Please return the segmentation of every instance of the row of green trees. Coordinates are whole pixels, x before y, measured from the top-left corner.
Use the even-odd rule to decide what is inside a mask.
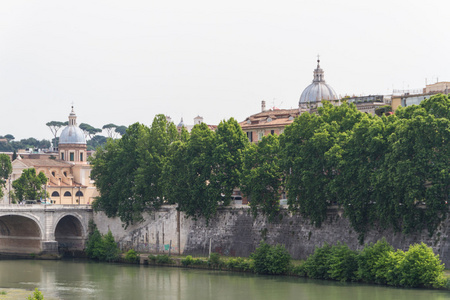
[[[92,150],[99,146],[102,146],[106,141],[107,137],[100,135],[96,135],[105,130],[109,138],[116,138],[125,134],[127,127],[122,125],[119,126],[112,123],[106,124],[100,129],[86,123],[80,123],[79,127],[84,133],[86,137],[90,139],[87,142],[88,150]],[[68,125],[68,121],[64,122],[58,121],[51,121],[46,123],[46,125],[51,131],[54,137],[53,142],[54,147],[57,147],[58,141],[57,133],[64,127]]]
[[[150,128],[140,124],[131,125],[121,139],[109,141],[103,149],[99,149],[92,163],[92,175],[101,194],[93,206],[106,212],[109,217],[119,216],[126,225],[142,220],[142,211],[158,208],[162,203],[178,203],[178,209],[193,217],[213,218],[219,204],[228,205],[233,188],[238,188],[249,197],[253,214],[263,213],[275,222],[279,216],[279,200],[281,192],[287,192],[289,209],[310,219],[318,227],[326,220],[328,207],[336,205],[341,207],[362,241],[366,232],[373,226],[391,227],[408,232],[425,229],[432,233],[447,214],[450,183],[450,101],[446,95],[439,95],[423,101],[420,105],[400,108],[393,115],[377,117],[362,113],[352,104],[336,106],[326,103],[318,109],[318,114],[303,113],[279,135],[266,136],[256,144],[250,144],[238,123],[233,119],[221,122],[215,132],[203,124],[195,125],[190,134],[183,130],[179,135],[173,123],[168,123],[163,115],[158,115]]]
[[[50,141],[44,139],[42,140],[38,140],[34,138],[22,139],[19,141],[14,141],[14,137],[10,134],[8,134],[3,137],[0,136],[0,139],[4,138],[8,141],[0,142],[0,152],[12,152],[16,151],[20,149],[28,149],[26,148],[40,149],[49,148],[51,144]]]
[[[232,119],[220,123],[216,131],[212,131],[206,124],[195,125],[190,135],[184,128],[180,134],[173,123],[168,123],[164,115],[157,115],[150,128],[138,123],[131,125],[121,139],[109,140],[104,148],[98,150],[92,162],[92,176],[101,195],[93,204],[95,209],[102,210],[110,217],[119,216],[126,225],[142,220],[142,214],[145,210],[158,208],[164,203],[177,203],[179,209],[194,217],[204,216],[208,221],[215,213],[219,203],[229,204],[234,187],[239,186],[239,176],[242,169],[242,152],[249,143],[236,120]]]

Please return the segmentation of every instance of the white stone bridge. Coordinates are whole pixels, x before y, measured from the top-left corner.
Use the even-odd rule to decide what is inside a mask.
[[[83,250],[88,236],[88,223],[93,217],[92,209],[90,205],[48,205],[36,204],[22,205],[13,204],[9,205],[0,205],[0,254],[11,254],[15,255],[28,254],[57,254],[60,247],[68,251],[75,250]]]

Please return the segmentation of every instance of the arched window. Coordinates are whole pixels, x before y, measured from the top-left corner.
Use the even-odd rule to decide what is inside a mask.
[[[79,191],[77,191],[76,194],[76,196],[83,197],[83,192]]]
[[[64,194],[65,197],[70,197],[71,195],[72,194],[68,191],[67,190]]]
[[[53,197],[59,197],[60,196],[58,192],[56,191],[55,191],[50,195]]]
[[[54,178],[56,174],[55,175],[55,171],[52,171],[51,173]]]

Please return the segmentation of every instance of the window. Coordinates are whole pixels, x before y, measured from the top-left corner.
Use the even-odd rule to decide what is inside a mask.
[[[59,197],[60,196],[58,192],[56,191],[55,191],[50,195],[53,197]]]
[[[54,178],[55,176],[55,172],[53,170],[51,173]]]
[[[69,156],[70,154],[70,161],[74,161],[74,153],[72,152],[70,152]]]
[[[61,152],[61,160],[64,160],[64,154],[65,153]]]
[[[273,130],[271,130],[271,135],[274,135],[275,131]]]
[[[68,191],[67,190],[64,194],[65,197],[71,197],[72,196],[70,192]]]
[[[76,194],[77,197],[83,197],[83,193],[81,191],[77,191]]]
[[[67,172],[65,170],[63,173],[66,178],[67,176]]]
[[[258,133],[258,141],[261,141],[264,135],[264,133],[265,132],[261,131],[259,132]]]
[[[83,161],[83,153],[80,153],[80,161]]]
[[[252,133],[253,132],[247,132],[247,136],[249,140],[249,142],[253,142]]]

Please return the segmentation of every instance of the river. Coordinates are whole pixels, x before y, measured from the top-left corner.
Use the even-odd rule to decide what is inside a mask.
[[[66,260],[56,261],[28,260],[0,260],[0,291],[6,291],[6,295],[22,290],[28,290],[27,296],[37,287],[42,291],[46,299],[144,299],[173,300],[177,299],[192,300],[212,299],[219,300],[286,299],[321,300],[334,299],[357,300],[386,300],[390,299],[403,300],[427,300],[450,299],[450,292],[436,290],[404,289],[353,283],[343,283],[282,276],[261,276],[250,274],[203,270],[147,266],[102,263]],[[0,295],[0,299],[9,299],[5,296]]]

